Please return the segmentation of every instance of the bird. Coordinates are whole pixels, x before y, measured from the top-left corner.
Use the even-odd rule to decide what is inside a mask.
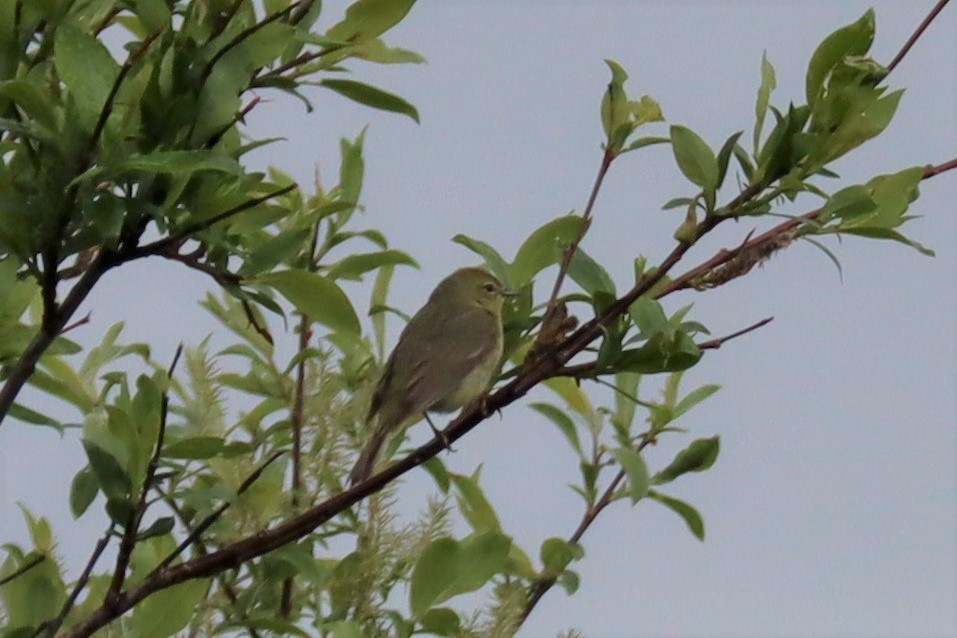
[[[503,353],[502,311],[505,298],[515,294],[503,286],[499,279],[481,267],[467,267],[455,271],[438,284],[425,303],[406,325],[389,357],[373,393],[366,423],[376,422],[373,432],[349,475],[351,486],[364,481],[371,475],[383,446],[393,432],[399,431],[424,417],[428,420],[427,412],[452,412],[481,397],[489,388]],[[444,436],[432,426],[437,435]]]

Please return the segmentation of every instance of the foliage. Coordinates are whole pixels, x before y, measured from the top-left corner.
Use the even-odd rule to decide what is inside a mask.
[[[411,9],[412,1],[358,0],[323,34],[313,30],[322,4],[312,1],[112,0],[21,2],[0,2],[0,350],[0,415],[23,424],[78,429],[88,463],[73,479],[68,506],[76,519],[102,505],[109,522],[83,573],[70,580],[58,564],[50,523],[23,508],[33,547],[6,546],[0,577],[1,636],[87,635],[107,625],[111,635],[168,636],[180,632],[353,636],[426,634],[444,636],[511,635],[555,583],[573,595],[580,582],[573,565],[584,558],[583,534],[606,506],[654,500],[677,514],[697,538],[704,540],[704,522],[694,507],[660,490],[717,462],[719,437],[695,437],[664,467],[650,467],[642,451],[665,436],[684,432],[678,421],[719,387],[682,388],[683,373],[730,337],[702,341],[709,332],[686,307],[669,311],[660,300],[677,290],[718,288],[799,239],[827,235],[842,234],[898,241],[930,253],[900,232],[926,171],[916,166],[829,193],[820,184],[832,162],[884,131],[902,95],[882,85],[888,70],[866,56],[875,34],[873,12],[828,36],[809,59],[806,104],[771,105],[777,78],[764,57],[750,152],[734,132],[716,152],[691,128],[673,122],[655,135],[636,135],[665,118],[651,97],[627,98],[625,69],[607,60],[612,76],[598,108],[605,139],[600,181],[618,157],[653,144],[669,144],[690,191],[664,206],[680,210],[673,252],[657,267],[636,256],[633,280],[624,289],[578,244],[592,222],[591,209],[558,217],[532,232],[509,260],[482,239],[455,237],[519,295],[506,311],[507,358],[501,386],[482,409],[471,405],[445,432],[451,442],[541,382],[557,399],[529,405],[556,426],[567,441],[581,475],[572,488],[583,500],[583,522],[574,534],[543,539],[536,551],[520,547],[502,526],[476,472],[469,476],[449,472],[435,455],[445,442],[437,438],[406,455],[397,439],[389,452],[403,460],[359,486],[346,487],[347,470],[368,434],[363,419],[385,351],[384,321],[392,272],[416,260],[390,244],[362,215],[363,134],[342,141],[338,183],[307,195],[282,171],[250,172],[244,154],[272,140],[243,138],[242,117],[258,104],[252,89],[286,91],[309,103],[301,88],[312,83],[360,104],[419,119],[415,107],[390,92],[341,75],[347,62],[416,63],[422,58],[381,40]],[[221,290],[200,302],[232,335],[232,344],[215,352],[206,341],[187,348],[168,366],[154,360],[148,344],[125,344],[118,323],[86,352],[67,336],[80,304],[106,271],[154,254],[207,274]],[[820,199],[819,207],[677,276],[671,270],[693,244],[727,219],[773,218],[782,203],[808,194]],[[391,480],[423,463],[438,489],[416,521],[397,522]],[[27,383],[73,410],[73,423],[49,417],[44,401],[28,406],[14,401]],[[534,290],[544,271],[555,265],[576,284],[576,291],[543,299]],[[373,278],[368,308],[359,308],[340,283]],[[611,405],[596,406],[583,381],[613,388]],[[486,607],[466,612],[459,597],[480,590],[490,595]],[[660,396],[642,390],[642,380],[654,374],[665,378]],[[113,544],[117,558],[111,569],[97,564],[104,547]],[[552,320],[569,304],[587,321]],[[274,342],[293,338],[299,343],[291,358]],[[106,47],[106,33],[123,35],[123,47]],[[453,534],[456,516],[469,527],[466,535]],[[360,310],[371,316],[372,330],[364,330]],[[739,184],[729,185],[733,159]]]

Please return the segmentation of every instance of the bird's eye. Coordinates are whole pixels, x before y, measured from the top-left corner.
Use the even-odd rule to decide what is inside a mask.
[[[494,292],[495,292],[496,288],[494,284],[492,283],[487,283],[483,285],[483,289],[488,293],[490,294]]]

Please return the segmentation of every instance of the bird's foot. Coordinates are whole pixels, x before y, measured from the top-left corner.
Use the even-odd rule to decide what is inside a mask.
[[[427,413],[424,417],[432,430],[434,435],[441,441],[446,450],[452,453],[456,453],[456,450],[452,448],[451,443],[445,433],[433,424]]]

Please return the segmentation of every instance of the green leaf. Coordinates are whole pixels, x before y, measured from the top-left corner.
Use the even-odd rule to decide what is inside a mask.
[[[902,88],[876,100],[861,110],[852,111],[841,123],[835,132],[827,138],[821,151],[826,161],[830,161],[843,155],[883,132],[895,115],[900,99],[904,93]]]
[[[664,505],[682,517],[689,529],[699,540],[704,541],[705,535],[704,522],[697,510],[689,504],[680,500],[649,489],[648,496],[653,499]]]
[[[164,0],[136,0],[136,12],[147,32],[154,33],[162,29],[168,28],[171,18],[171,13],[169,8]]]
[[[100,488],[109,499],[125,500],[130,496],[131,488],[131,482],[130,478],[117,458],[97,445],[88,441],[84,441],[83,445],[93,472]]]
[[[222,453],[226,443],[221,437],[213,436],[195,436],[181,439],[170,443],[165,446],[163,452],[163,457],[173,459],[209,459]]]
[[[610,451],[621,466],[629,480],[629,495],[633,504],[637,502],[647,494],[649,489],[649,473],[645,462],[640,453],[629,447],[621,447]]]
[[[629,431],[634,419],[634,415],[637,405],[636,401],[641,375],[633,372],[617,372],[616,377],[616,386],[619,391],[614,393],[615,405],[614,421],[623,431]]]
[[[420,121],[417,109],[403,98],[373,86],[352,80],[340,79],[327,79],[320,81],[320,85],[358,103],[378,109],[407,115],[417,123]]]
[[[424,632],[441,636],[458,636],[461,628],[461,622],[457,613],[453,610],[446,607],[430,609],[420,620],[421,627]]]
[[[576,593],[579,588],[580,582],[580,578],[577,572],[566,569],[558,578],[556,582],[566,591],[566,594],[570,596]]]
[[[670,336],[674,331],[660,303],[649,296],[642,296],[629,306],[629,315],[640,331],[642,335],[649,338],[659,333],[664,333]]]
[[[737,145],[737,141],[743,133],[743,131],[738,131],[727,139],[720,150],[717,159],[719,173],[718,178],[718,187],[720,187],[724,182],[729,164],[731,155],[734,149]]]
[[[671,142],[670,137],[652,136],[646,136],[637,139],[626,146],[622,150],[619,154],[636,150],[648,146],[662,144],[667,144]]]
[[[707,384],[699,387],[694,390],[681,399],[674,408],[674,412],[673,416],[675,419],[682,415],[698,404],[705,400],[721,389],[721,385]]]
[[[540,558],[547,575],[556,576],[564,571],[569,564],[574,560],[580,559],[583,555],[581,546],[557,537],[551,537],[544,541],[540,549]]]
[[[188,151],[156,151],[146,155],[132,155],[115,164],[109,166],[105,169],[112,173],[139,172],[178,175],[190,175],[198,172],[207,171],[225,173],[237,176],[242,175],[243,170],[237,161],[216,151],[196,150]]]
[[[70,497],[69,497],[71,513],[75,519],[83,515],[94,499],[99,489],[99,485],[96,476],[91,468],[88,464],[76,474],[71,484]]]
[[[85,129],[91,132],[100,115],[119,72],[119,66],[104,45],[91,34],[67,23],[56,26],[54,38],[54,57],[57,73],[68,89],[76,104],[79,117]]]
[[[630,111],[627,94],[624,88],[624,84],[628,77],[627,72],[615,61],[606,58],[605,62],[611,71],[612,77],[603,96],[600,109],[601,121],[606,137],[606,147],[616,153],[620,152],[622,145],[634,127],[629,125]]]
[[[501,531],[501,526],[494,509],[488,500],[479,484],[479,470],[476,470],[475,474],[470,477],[454,473],[448,473],[457,491],[457,499],[460,511],[475,532],[479,533],[495,531]]]
[[[710,468],[717,459],[720,449],[720,436],[715,436],[708,438],[700,438],[695,440],[686,448],[677,454],[675,458],[667,467],[655,474],[652,481],[657,485],[665,484],[672,481],[681,475],[690,472],[701,472]]]
[[[502,256],[492,247],[486,243],[479,240],[474,239],[462,234],[458,234],[453,237],[452,241],[462,245],[483,258],[486,266],[490,272],[496,276],[505,285],[509,287],[517,287],[511,278],[510,267]]]
[[[330,28],[325,34],[326,38],[343,42],[360,43],[380,36],[402,20],[408,13],[416,0],[357,0],[347,8],[345,18]]]
[[[460,542],[448,537],[439,538],[432,542],[421,555],[412,572],[410,588],[410,606],[414,616],[420,618],[432,607],[459,594],[470,592],[479,589],[504,568],[511,543],[510,538],[499,532],[487,532],[469,537]]]
[[[522,244],[518,250],[511,268],[513,278],[512,285],[519,289],[531,282],[540,271],[558,262],[565,247],[577,238],[581,231],[583,219],[576,215],[565,215],[549,222],[534,231]]]
[[[361,280],[362,276],[368,272],[385,266],[406,265],[419,269],[419,264],[410,256],[402,251],[391,249],[378,252],[350,255],[330,266],[327,272],[328,278],[334,280],[338,279]]]
[[[293,228],[282,231],[255,247],[245,259],[239,273],[240,277],[249,277],[270,270],[279,264],[287,262],[304,251],[311,233],[310,229],[304,228]]]
[[[715,191],[718,185],[719,170],[717,160],[714,153],[704,140],[689,128],[678,125],[672,125],[670,130],[672,146],[677,164],[684,175],[693,183],[699,186],[707,193]]]
[[[898,242],[913,248],[925,256],[936,257],[935,251],[916,241],[911,239],[892,229],[882,228],[872,228],[856,227],[840,231],[843,233],[876,239],[886,239]]]
[[[835,31],[825,38],[817,48],[810,60],[806,76],[806,98],[809,106],[813,108],[823,92],[825,81],[833,68],[848,56],[854,56],[866,54],[873,41],[875,30],[875,12],[869,8],[860,19]]]
[[[682,332],[676,332],[672,338],[668,338],[663,332],[654,336],[640,348],[624,350],[616,362],[617,371],[627,371],[648,374],[683,371],[693,366],[701,359],[702,352],[688,335]]]
[[[569,264],[568,276],[593,297],[596,293],[606,293],[612,297],[617,297],[614,283],[606,270],[579,247],[575,252]]]
[[[563,398],[569,407],[590,422],[594,420],[595,412],[586,392],[572,379],[568,377],[554,377],[544,381],[544,384]]]
[[[8,414],[11,417],[28,424],[35,425],[49,426],[62,433],[66,429],[66,425],[48,416],[31,409],[15,402],[10,408]]]
[[[358,204],[363,183],[365,166],[363,152],[365,129],[352,141],[345,139],[340,140],[340,152],[341,158],[339,176],[339,199],[354,205]],[[350,217],[344,213],[339,219],[343,225]]]
[[[558,408],[548,403],[531,403],[529,407],[550,420],[563,434],[580,457],[584,455],[574,422],[567,414]]]
[[[338,285],[329,279],[312,272],[296,270],[288,270],[262,274],[250,282],[274,288],[300,311],[312,320],[327,326],[333,330],[357,335],[360,331],[358,318],[348,298]]]
[[[141,531],[137,535],[137,540],[145,540],[157,536],[161,536],[170,533],[174,526],[174,519],[171,517],[161,517],[156,520],[147,528]]]
[[[136,638],[165,638],[175,634],[187,626],[196,613],[196,608],[204,598],[209,587],[209,579],[199,578],[181,583],[170,588],[158,591],[136,605],[130,619],[130,627]]]
[[[762,56],[761,73],[761,84],[759,88],[755,107],[756,121],[753,133],[753,145],[754,153],[757,154],[760,147],[761,134],[764,122],[767,112],[771,94],[776,87],[776,78],[774,69],[768,58],[765,50]]]

